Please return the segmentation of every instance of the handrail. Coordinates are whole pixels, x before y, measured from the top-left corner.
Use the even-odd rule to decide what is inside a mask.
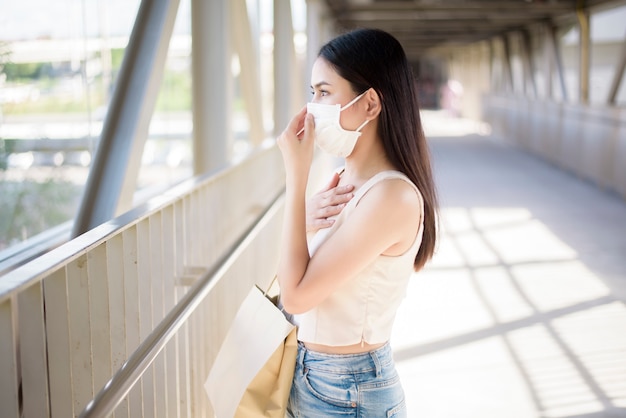
[[[12,271],[34,259],[69,241],[73,222],[70,220],[31,237],[22,242],[0,251],[0,278],[4,275]]]
[[[139,346],[111,379],[79,415],[82,418],[105,417],[112,413],[163,349],[167,343],[193,312],[263,228],[282,206],[284,193],[283,189],[240,239],[233,244],[231,248],[194,286]]]

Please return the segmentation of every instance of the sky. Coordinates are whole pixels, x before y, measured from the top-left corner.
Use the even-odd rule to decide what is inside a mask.
[[[131,30],[140,0],[134,0],[0,0],[0,40],[6,41],[41,38],[76,38],[86,33],[90,36],[97,36],[102,26],[109,28],[109,36],[128,35]],[[597,41],[614,40],[622,40],[626,35],[626,5],[622,7],[593,15],[591,23],[592,39]],[[250,11],[259,8],[259,23],[261,31],[270,31],[272,27],[272,16],[273,0],[246,0]],[[306,7],[305,0],[291,0],[294,27],[295,31],[304,31],[306,22]],[[175,33],[188,33],[190,28],[190,0],[181,0]],[[574,29],[566,38],[572,42],[578,38]]]
[[[104,23],[109,30],[109,36],[128,35],[131,31],[140,1],[136,0],[9,0],[0,0],[0,40],[9,41],[42,38],[73,38],[81,36],[86,33],[90,36],[97,36]],[[255,10],[258,4],[259,12],[259,24],[262,31],[269,31],[272,27],[273,0],[247,0],[249,10]],[[291,0],[294,27],[295,31],[304,31],[306,22],[306,7],[305,0]],[[175,33],[190,33],[190,0],[181,0]]]

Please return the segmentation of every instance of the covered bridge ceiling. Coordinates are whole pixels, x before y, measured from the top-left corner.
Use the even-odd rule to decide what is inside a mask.
[[[423,0],[326,0],[339,31],[360,27],[380,28],[389,32],[398,38],[403,45],[410,59],[417,59],[426,52],[444,49],[491,38],[507,32],[519,30],[541,22],[552,22],[558,26],[568,26],[575,22],[577,6],[593,10],[594,7],[625,3],[613,0]]]

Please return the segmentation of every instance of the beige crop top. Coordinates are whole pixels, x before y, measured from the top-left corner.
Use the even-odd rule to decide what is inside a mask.
[[[311,257],[319,247],[341,224],[350,214],[370,188],[379,182],[389,179],[402,179],[413,186],[422,203],[421,222],[414,243],[404,254],[397,256],[380,255],[373,262],[357,275],[342,285],[318,306],[304,313],[294,316],[298,327],[298,340],[305,342],[334,346],[352,345],[363,342],[371,344],[383,343],[389,340],[397,309],[405,296],[409,278],[413,271],[413,263],[422,240],[423,230],[423,200],[418,189],[403,173],[396,171],[384,171],[375,175],[356,191],[354,196],[337,217],[332,227],[318,231],[310,241],[309,250]]]

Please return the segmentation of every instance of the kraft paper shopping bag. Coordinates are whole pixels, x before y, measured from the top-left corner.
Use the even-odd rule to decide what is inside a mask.
[[[256,285],[244,300],[238,311],[217,355],[205,384],[205,388],[217,417],[221,418],[242,417],[283,417],[291,386],[297,352],[296,330],[294,325],[288,321],[283,313]]]

